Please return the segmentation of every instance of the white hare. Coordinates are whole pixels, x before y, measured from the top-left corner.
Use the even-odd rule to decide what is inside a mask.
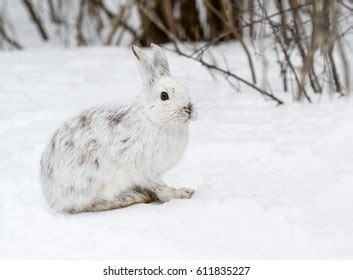
[[[50,206],[57,211],[72,213],[107,210],[129,206],[138,203],[147,203],[153,201],[165,202],[174,198],[190,198],[195,191],[185,188],[177,189],[167,186],[160,176],[177,163],[181,158],[188,142],[188,134],[189,120],[193,118],[193,106],[187,90],[171,76],[166,56],[161,48],[152,44],[153,54],[152,60],[147,56],[136,46],[132,46],[132,50],[137,59],[143,82],[143,90],[136,102],[126,106],[114,105],[97,107],[85,110],[75,117],[68,120],[56,131],[46,147],[41,158],[41,183],[44,195]]]

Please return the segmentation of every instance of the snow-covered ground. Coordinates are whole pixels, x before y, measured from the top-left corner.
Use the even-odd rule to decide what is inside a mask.
[[[55,214],[47,205],[42,196],[38,178],[40,155],[50,135],[62,121],[78,111],[92,105],[114,101],[131,102],[140,90],[140,81],[133,57],[127,48],[90,48],[73,50],[38,50],[0,53],[0,258],[84,258],[155,259],[270,258],[353,258],[353,102],[347,99],[324,101],[314,105],[292,104],[278,107],[242,86],[239,94],[222,79],[215,81],[200,65],[168,53],[173,73],[187,84],[199,109],[198,120],[192,125],[190,144],[182,162],[164,177],[171,186],[196,188],[196,192],[192,200],[174,200],[164,204],[139,205],[108,212],[73,215]],[[244,70],[245,57],[233,51],[226,53],[231,65],[238,65],[236,70]],[[268,73],[274,90],[279,90],[278,73],[274,71]]]

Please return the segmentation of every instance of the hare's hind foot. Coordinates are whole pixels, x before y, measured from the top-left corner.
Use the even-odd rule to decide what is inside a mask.
[[[71,209],[66,212],[71,213],[92,212],[105,211],[128,207],[135,204],[146,203],[150,203],[154,201],[158,201],[159,199],[153,191],[139,187],[135,187],[127,191],[126,191],[110,200],[106,200],[102,199],[87,206],[83,207],[79,209]]]
[[[87,206],[77,209],[70,209],[65,212],[72,214],[84,212],[92,212],[105,211],[128,207],[135,204],[146,203],[150,203],[156,201],[162,202],[166,202],[172,199],[190,199],[195,191],[187,188],[182,188],[178,189],[170,187],[165,187],[155,192],[149,189],[140,187],[135,187],[115,197],[111,200],[105,200],[103,199],[95,202]]]

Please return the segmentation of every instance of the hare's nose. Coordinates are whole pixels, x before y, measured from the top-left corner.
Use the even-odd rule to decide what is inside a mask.
[[[190,103],[188,103],[188,105],[184,107],[183,108],[186,113],[191,114],[193,110],[193,105]]]

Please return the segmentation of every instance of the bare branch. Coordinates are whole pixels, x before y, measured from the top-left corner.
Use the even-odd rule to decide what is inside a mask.
[[[40,17],[37,13],[31,1],[29,0],[22,0],[23,3],[27,9],[28,12],[32,20],[35,24],[43,40],[47,41],[49,38],[48,34],[44,27],[43,23]]]
[[[213,64],[211,64],[205,61],[201,58],[196,58],[183,52],[179,50],[181,49],[167,49],[169,50],[177,53],[182,56],[198,62],[207,68],[211,70],[214,70],[225,75],[225,77],[231,77],[241,82],[260,93],[265,96],[277,102],[278,106],[284,104],[284,102],[272,94],[271,94],[264,90],[254,85],[254,84],[227,70],[225,70]]]

